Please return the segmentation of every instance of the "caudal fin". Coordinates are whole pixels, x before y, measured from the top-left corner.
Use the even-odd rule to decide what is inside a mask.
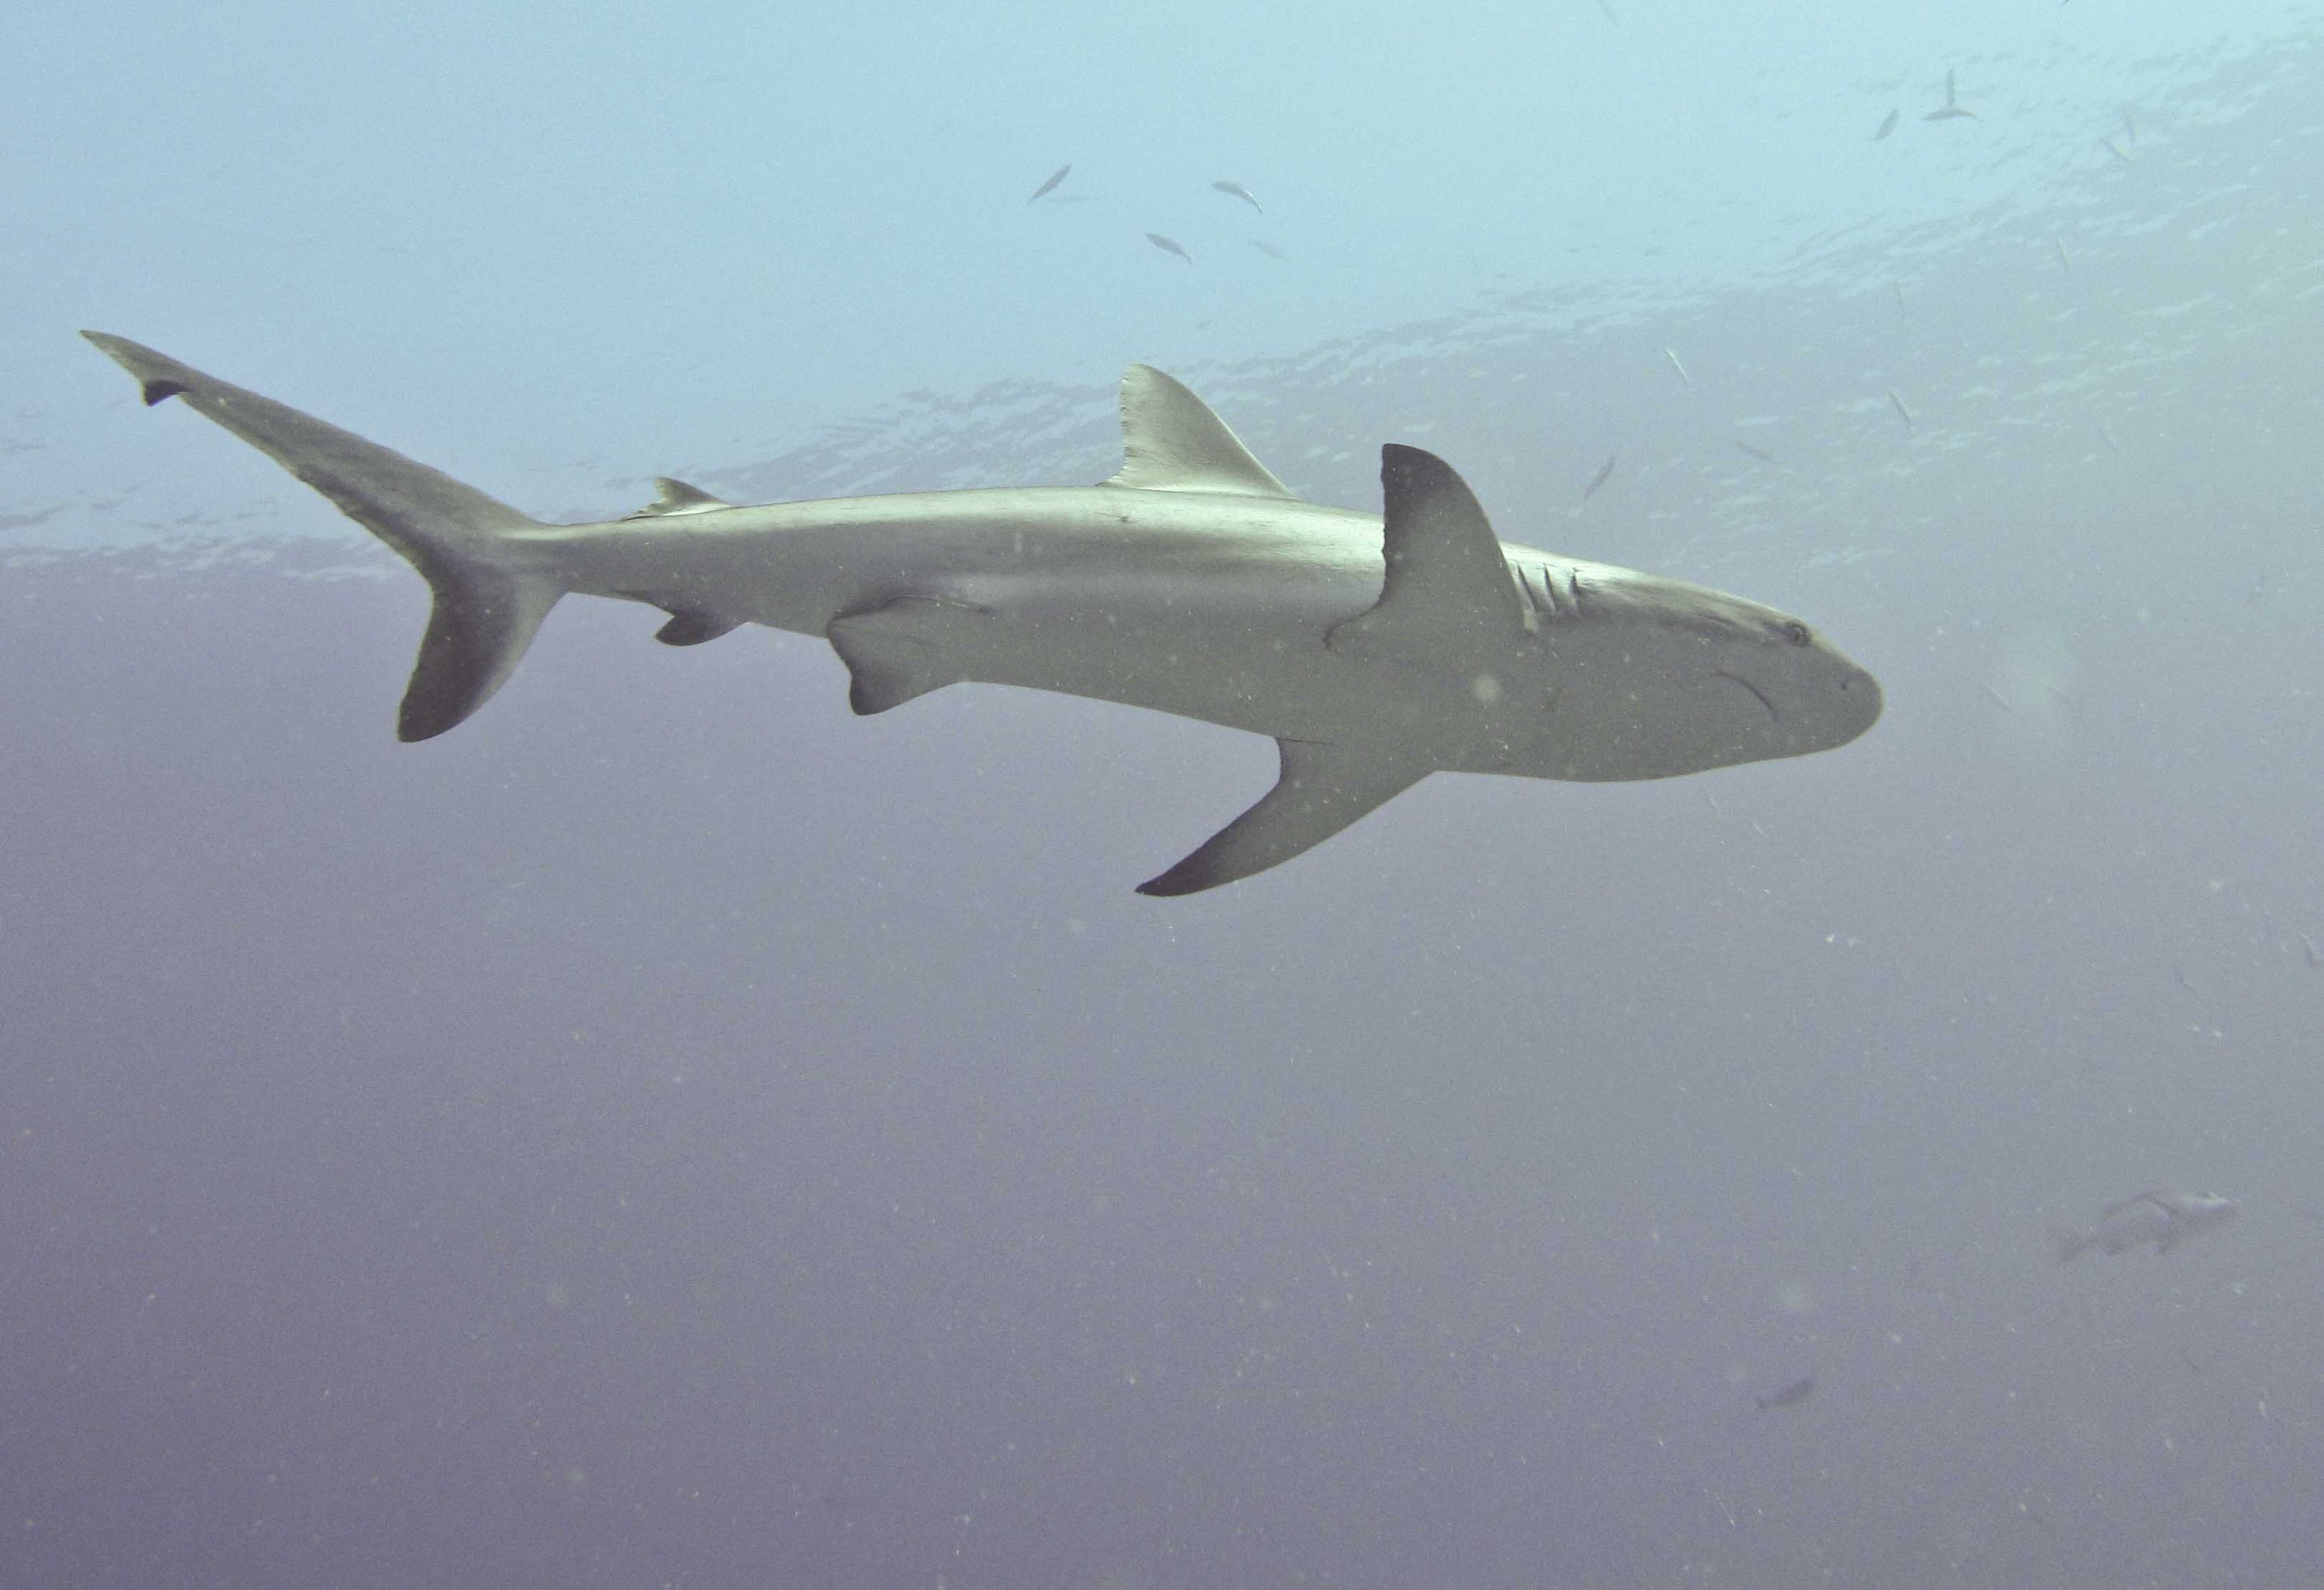
[[[539,522],[434,469],[252,392],[216,379],[135,342],[88,330],[82,335],[139,379],[148,406],[175,397],[265,453],[401,554],[429,582],[434,609],[399,714],[399,738],[417,742],[448,730],[482,706],[513,671],[542,620],[564,591],[555,578],[529,566],[511,539]]]

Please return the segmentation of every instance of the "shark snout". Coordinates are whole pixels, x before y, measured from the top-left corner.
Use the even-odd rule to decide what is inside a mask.
[[[1850,662],[1837,679],[1835,693],[1843,704],[1839,716],[1845,732],[1833,744],[1844,744],[1862,735],[1877,722],[1885,707],[1885,696],[1877,679],[1868,672]]]
[[[1879,684],[1867,670],[1828,651],[1803,660],[1806,666],[1789,665],[1789,658],[1776,663],[1765,657],[1731,659],[1713,670],[1719,688],[1733,699],[1735,709],[1757,717],[1764,732],[1790,753],[1840,746],[1860,736],[1877,723],[1886,705]]]

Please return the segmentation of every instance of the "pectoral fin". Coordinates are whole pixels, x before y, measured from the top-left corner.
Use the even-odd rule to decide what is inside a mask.
[[[1277,741],[1282,763],[1278,781],[1266,796],[1166,873],[1139,885],[1138,892],[1151,896],[1176,896],[1210,889],[1268,869],[1327,839],[1424,778],[1432,769],[1407,760],[1380,757],[1349,747],[1286,739]]]

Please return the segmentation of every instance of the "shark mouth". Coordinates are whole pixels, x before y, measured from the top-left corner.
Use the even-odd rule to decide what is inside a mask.
[[[1767,713],[1771,720],[1781,722],[1781,713],[1766,695],[1747,679],[1724,670],[1717,670],[1717,677],[1730,680],[1748,691]]]

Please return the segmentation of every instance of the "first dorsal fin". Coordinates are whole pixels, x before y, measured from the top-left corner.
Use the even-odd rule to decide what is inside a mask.
[[[656,500],[627,517],[632,519],[718,511],[733,504],[685,482],[669,477],[654,477],[658,495]]]
[[[1333,626],[1326,642],[1334,652],[1441,651],[1448,644],[1461,653],[1521,639],[1535,627],[1491,525],[1468,485],[1445,461],[1422,449],[1392,443],[1382,447],[1384,581],[1381,595],[1372,609]]]
[[[1253,457],[1235,435],[1201,399],[1170,375],[1140,363],[1125,369],[1120,389],[1125,460],[1123,467],[1107,484],[1142,489],[1191,491],[1288,497],[1294,495]]]

